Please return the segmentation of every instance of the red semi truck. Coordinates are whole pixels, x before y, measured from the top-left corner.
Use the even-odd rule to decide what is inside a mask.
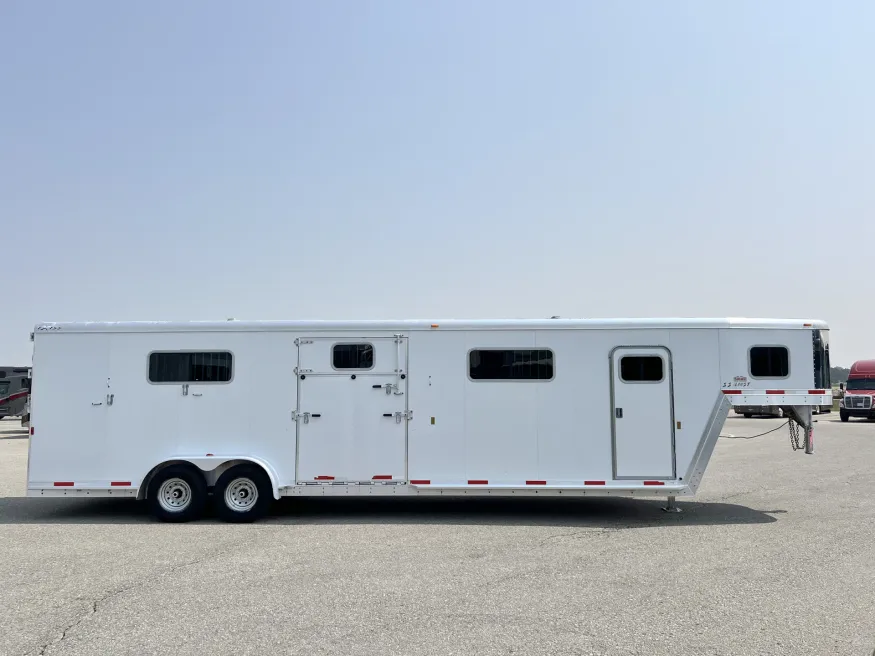
[[[852,417],[868,418],[870,421],[875,420],[875,360],[861,360],[852,364],[846,385],[842,386],[843,394],[840,404],[840,421],[847,422]]]

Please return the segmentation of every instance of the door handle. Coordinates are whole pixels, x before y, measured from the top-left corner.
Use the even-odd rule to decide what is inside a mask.
[[[618,418],[618,419],[623,417],[623,412],[622,408],[616,408],[615,411],[615,417]]]
[[[192,396],[195,397],[201,397],[202,395],[202,393],[192,393]]]
[[[92,406],[100,406],[104,404],[101,402],[96,402],[98,403],[92,402]]]

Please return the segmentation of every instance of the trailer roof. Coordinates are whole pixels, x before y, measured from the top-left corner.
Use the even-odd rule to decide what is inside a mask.
[[[801,319],[698,318],[633,318],[573,319],[556,318],[552,319],[501,319],[479,320],[475,319],[395,320],[271,320],[91,322],[50,322],[37,324],[35,332],[41,334],[80,332],[238,332],[283,331],[291,332],[332,330],[337,331],[367,330],[371,331],[454,330],[570,329],[690,329],[697,328],[828,329],[827,323],[821,320]]]

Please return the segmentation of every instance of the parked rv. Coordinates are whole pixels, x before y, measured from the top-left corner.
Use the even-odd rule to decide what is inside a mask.
[[[840,402],[839,412],[841,421],[846,422],[852,417],[865,418],[869,420],[875,420],[875,381],[875,360],[861,360],[853,363],[849,373],[847,383],[839,386],[843,393]]]
[[[489,321],[279,321],[48,323],[35,326],[27,496],[38,497],[128,497],[145,501],[158,518],[169,521],[194,520],[211,501],[220,517],[233,522],[256,519],[280,496],[452,496],[619,495],[667,497],[670,511],[677,497],[695,495],[731,406],[780,407],[789,419],[793,447],[813,453],[812,411],[831,393],[821,373],[827,357],[828,326],[820,321],[719,319],[493,320]]]
[[[7,417],[21,417],[25,415],[30,387],[29,367],[0,366],[0,419]]]

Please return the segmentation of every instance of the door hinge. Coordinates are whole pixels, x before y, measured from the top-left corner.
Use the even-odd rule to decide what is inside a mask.
[[[294,343],[298,346],[305,344],[312,344],[313,340],[306,339],[296,338]]]

